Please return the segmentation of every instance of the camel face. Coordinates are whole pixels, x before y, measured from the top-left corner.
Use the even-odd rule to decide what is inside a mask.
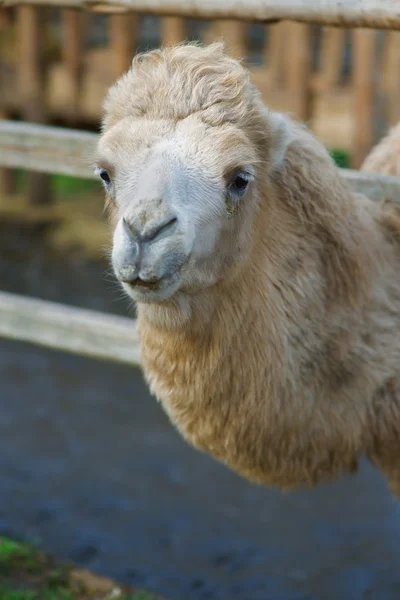
[[[230,267],[239,260],[238,249],[241,244],[241,220],[250,219],[254,199],[253,180],[256,172],[253,147],[244,134],[231,125],[211,127],[194,114],[180,121],[125,118],[104,134],[99,145],[98,172],[103,179],[110,198],[115,227],[113,236],[112,263],[115,274],[125,290],[135,300],[141,302],[161,302],[171,298],[181,290],[198,290],[212,285],[225,276]]]

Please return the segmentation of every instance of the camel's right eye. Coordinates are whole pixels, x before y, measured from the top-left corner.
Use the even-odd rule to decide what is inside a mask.
[[[107,185],[111,183],[111,181],[110,177],[108,173],[105,169],[101,169],[99,174],[101,178]]]
[[[100,176],[100,177],[104,183],[107,188],[111,185],[111,178],[109,174],[106,169],[97,167],[95,170],[95,174]]]

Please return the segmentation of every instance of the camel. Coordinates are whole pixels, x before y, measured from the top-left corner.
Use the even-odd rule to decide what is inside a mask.
[[[388,133],[373,149],[364,161],[361,167],[361,170],[366,172],[382,174],[383,175],[400,176],[400,122],[396,126],[392,127]]]
[[[111,264],[122,287],[136,305],[143,369],[150,388],[185,439],[251,481],[285,489],[315,485],[356,469],[361,454],[385,472],[393,493],[400,495],[400,406],[399,383],[400,355],[400,221],[398,209],[389,203],[375,203],[351,190],[325,149],[305,126],[267,108],[251,83],[247,69],[225,54],[222,44],[204,46],[190,44],[150,51],[135,57],[130,70],[111,87],[104,103],[104,118],[96,156],[96,171],[104,184],[113,235]]]

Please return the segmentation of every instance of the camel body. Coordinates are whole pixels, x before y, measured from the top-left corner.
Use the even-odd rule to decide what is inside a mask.
[[[148,53],[135,58],[131,69],[117,82],[108,95],[97,163],[106,187],[111,220],[114,228],[113,267],[124,288],[136,303],[144,373],[151,389],[187,441],[220,460],[251,480],[286,489],[332,479],[344,472],[353,471],[362,453],[386,473],[393,492],[400,495],[400,279],[399,210],[390,203],[377,204],[351,191],[322,145],[304,126],[265,108],[244,67],[224,54],[220,44],[204,48],[188,45]]]

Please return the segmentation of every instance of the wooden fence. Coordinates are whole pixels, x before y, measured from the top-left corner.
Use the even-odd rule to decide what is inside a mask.
[[[400,0],[349,0],[345,3],[338,0],[288,0],[284,2],[269,0],[248,0],[237,9],[238,3],[233,0],[194,0],[190,2],[165,0],[57,0],[20,0],[18,10],[26,10],[25,18],[30,28],[38,33],[39,17],[37,11],[43,10],[43,5],[114,12],[119,13],[111,18],[122,18],[120,12],[127,10],[152,12],[169,16],[176,29],[176,38],[181,36],[181,16],[191,16],[235,20],[240,18],[264,22],[287,19],[331,26],[400,29]],[[52,348],[105,359],[116,360],[136,365],[140,364],[135,322],[131,320],[63,306],[0,292],[0,336],[47,346]],[[2,120],[0,124],[0,166],[11,168],[25,167],[35,173],[60,173],[89,178],[93,176],[89,160],[97,137],[91,133],[56,128],[38,124]],[[365,193],[374,200],[386,197],[400,202],[400,178],[377,176],[347,170],[342,172],[355,190]],[[34,55],[30,72],[26,71],[25,92],[35,99],[39,91],[33,77],[40,61]],[[357,32],[360,63],[371,46],[370,31],[361,29]],[[74,78],[79,72],[79,55],[73,42],[66,58]],[[76,34],[76,20],[81,13],[69,13],[71,37]],[[123,37],[118,42],[120,56],[128,52]],[[370,83],[367,76],[363,80],[360,74],[360,89],[369,89]],[[17,4],[14,0],[0,0],[0,6]],[[125,23],[128,32],[136,17],[132,16]],[[26,117],[42,120],[39,112]],[[334,48],[335,34],[331,34],[331,41]],[[115,68],[122,69],[122,61]],[[235,30],[240,33],[240,26]]]
[[[344,149],[351,154],[353,167],[358,168],[368,151],[389,125],[400,120],[400,33],[388,29],[396,28],[397,0],[352,0],[340,1],[286,0],[279,5],[271,0],[252,0],[239,4],[233,0],[193,0],[181,3],[161,0],[31,0],[0,0],[3,11],[3,26],[0,19],[0,114],[6,118],[16,114],[26,120],[45,123],[62,121],[68,125],[96,125],[99,120],[102,99],[108,87],[130,64],[133,53],[148,42],[142,37],[143,13],[163,15],[155,36],[157,44],[169,44],[199,36],[205,41],[223,37],[231,54],[247,58],[255,83],[271,108],[290,112],[307,122],[327,147]],[[94,22],[80,8],[89,8],[91,12],[110,12],[105,33],[108,42],[101,47],[88,44],[88,38]],[[49,7],[63,7],[56,41],[50,16]],[[212,20],[193,32],[191,24],[194,17]],[[381,28],[345,30],[349,26]],[[256,30],[246,20],[260,23]],[[5,39],[1,47],[1,30]]]

